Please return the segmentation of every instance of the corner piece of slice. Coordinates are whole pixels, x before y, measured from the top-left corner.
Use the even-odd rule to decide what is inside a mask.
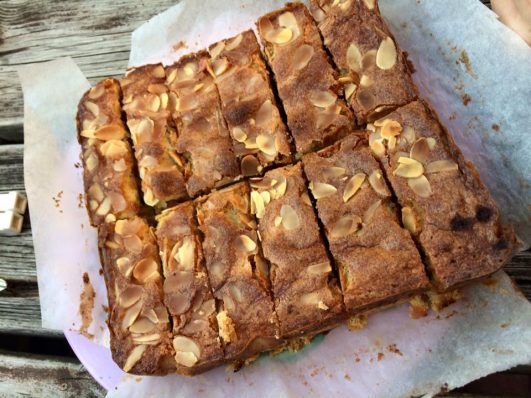
[[[377,0],[311,0],[311,9],[327,47],[341,75],[339,79],[344,85],[345,95],[360,125],[373,120],[381,115],[410,102],[417,97],[416,87],[412,81],[405,57],[380,14]]]
[[[333,257],[338,268],[346,310],[350,313],[399,302],[427,288],[429,284],[419,253],[408,231],[400,226],[395,205],[391,202],[391,194],[383,177],[378,163],[371,154],[370,150],[360,138],[354,135],[350,135],[332,146],[315,153],[303,156],[304,170],[310,182],[310,190],[316,201],[319,217],[323,224]]]
[[[252,176],[261,174],[263,168],[275,164],[286,163],[290,158],[290,148],[287,131],[279,112],[271,86],[270,78],[262,57],[259,45],[252,30],[248,30],[234,37],[211,45],[209,49],[211,66],[219,92],[221,101],[221,110],[231,132],[235,153],[240,163],[241,171],[244,176]]]
[[[128,139],[128,133],[121,118],[121,108],[120,104],[121,92],[118,81],[114,79],[106,79],[99,82],[92,88],[84,94],[78,106],[77,121],[78,140],[82,147],[83,174],[85,190],[85,197],[90,220],[92,226],[97,226],[106,221],[110,222],[135,216],[138,212],[140,207],[138,188],[133,171],[133,155]]]
[[[208,61],[209,57],[206,51],[196,53],[185,56],[176,63],[166,68],[167,84],[170,90],[170,99],[172,116],[178,131],[178,137],[175,147],[178,153],[186,157],[188,161],[188,166],[185,171],[186,185],[188,194],[193,197],[229,183],[238,178],[240,171],[233,150],[232,141],[221,111],[220,100],[214,81],[208,69]]]
[[[175,370],[174,354],[170,339],[171,335],[168,312],[163,302],[162,279],[158,249],[153,231],[143,219],[136,217],[128,220],[119,220],[115,223],[104,223],[99,228],[99,248],[109,300],[109,318],[110,342],[113,359],[125,372],[142,375],[166,374]]]
[[[474,166],[466,161],[450,135],[441,125],[436,114],[423,102],[416,100],[367,126],[372,131],[369,137],[369,145],[380,161],[401,206],[404,225],[409,229],[419,244],[436,288],[443,291],[471,280],[491,274],[501,268],[509,259],[512,253],[515,239],[511,229],[502,225],[499,211]]]
[[[341,293],[332,272],[332,267],[319,232],[317,220],[309,199],[300,163],[267,172],[264,178],[251,180],[251,209],[258,219],[258,229],[264,255],[271,265],[270,276],[276,311],[279,319],[281,338],[290,338],[313,334],[333,328],[344,319],[344,309]]]
[[[124,94],[123,103],[123,109],[127,117],[127,123],[130,129],[139,170],[144,201],[147,205],[162,208],[166,207],[168,202],[183,200],[187,197],[183,175],[186,164],[186,160],[175,152],[176,131],[171,123],[169,98],[164,69],[160,64],[142,66],[129,70],[121,82],[122,89]]]
[[[273,71],[278,89],[287,117],[288,126],[295,141],[297,151],[304,153],[320,148],[333,142],[350,132],[353,124],[353,116],[341,97],[341,85],[324,49],[318,30],[307,8],[301,3],[289,3],[283,8],[261,17],[258,21],[258,28],[268,61]]]
[[[177,373],[191,375],[200,373],[219,365],[223,360],[224,356],[218,332],[215,301],[210,290],[208,279],[205,268],[200,239],[195,219],[195,210],[192,202],[187,202],[164,211],[157,217],[158,221],[156,232],[163,266],[164,282],[164,301],[173,320],[172,344],[175,350],[175,360],[177,364]]]
[[[217,317],[227,361],[241,362],[257,353],[278,347],[281,343],[278,337],[278,324],[270,291],[269,274],[269,267],[262,257],[256,229],[256,221],[251,214],[249,197],[250,190],[247,182],[243,182],[210,194],[197,200],[197,215],[200,228],[203,234],[203,250],[211,286],[215,297],[218,301],[219,309]]]

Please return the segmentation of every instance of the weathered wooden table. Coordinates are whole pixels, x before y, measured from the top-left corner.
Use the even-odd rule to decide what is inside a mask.
[[[129,54],[130,32],[151,16],[175,4],[177,0],[120,0],[64,1],[2,0],[0,7],[0,192],[15,190],[24,191],[23,166],[23,105],[22,94],[15,70],[18,65],[50,60],[67,55],[73,57],[92,84],[105,76],[121,76],[126,67]],[[90,376],[76,358],[62,334],[41,329],[38,291],[30,222],[26,214],[22,235],[14,237],[0,237],[0,278],[6,280],[8,288],[0,293],[0,396],[54,396],[82,397],[104,396],[105,392]],[[509,371],[487,377],[447,396],[531,396],[531,366],[521,366]],[[531,300],[531,252],[518,254],[505,269],[516,281],[527,297]]]

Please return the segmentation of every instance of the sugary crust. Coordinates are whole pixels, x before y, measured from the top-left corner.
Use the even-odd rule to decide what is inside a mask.
[[[221,112],[220,99],[212,77],[208,69],[208,54],[205,50],[197,53],[185,56],[173,65],[166,68],[167,84],[170,90],[170,100],[173,119],[178,131],[178,137],[175,144],[176,151],[186,157],[188,163],[185,173],[187,191],[192,198],[213,188],[222,186],[236,179],[240,172],[232,146],[232,141]]]
[[[248,30],[235,37],[215,43],[209,47],[211,68],[215,76],[215,82],[220,95],[222,112],[227,123],[233,139],[234,151],[240,163],[243,176],[250,176],[259,174],[263,168],[273,164],[285,163],[290,158],[290,147],[286,128],[281,118],[272,90],[269,75],[261,55],[260,47],[252,30]]]
[[[332,273],[332,268],[319,232],[317,221],[308,197],[300,163],[293,166],[275,169],[267,172],[264,178],[253,180],[251,184],[253,191],[251,198],[252,209],[259,219],[258,228],[265,258],[271,263],[270,276],[276,311],[280,322],[280,338],[287,338],[299,336],[336,323],[343,316],[344,312],[341,294]]]
[[[164,301],[173,320],[172,342],[177,338],[176,356],[177,372],[182,374],[191,375],[203,372],[220,364],[223,360],[224,355],[219,337],[216,316],[216,305],[210,289],[208,278],[206,273],[199,234],[195,220],[195,210],[192,202],[187,202],[167,210],[157,217],[158,221],[156,233],[162,260],[164,279]],[[190,351],[186,351],[186,346],[190,346]]]
[[[203,234],[203,249],[210,282],[219,307],[218,314],[218,321],[227,361],[243,360],[256,353],[277,347],[280,343],[278,337],[278,324],[269,288],[268,267],[261,255],[256,229],[256,222],[250,213],[249,194],[249,187],[247,183],[240,183],[214,193],[197,201],[197,214],[200,227]]]
[[[289,3],[284,8],[265,15],[258,20],[259,33],[270,65],[274,73],[279,94],[287,116],[287,122],[298,152],[308,152],[328,144],[349,133],[353,124],[352,114],[341,98],[341,86],[324,50],[317,28],[307,8],[301,3]]]
[[[387,149],[387,154],[379,156],[386,174],[402,207],[410,208],[416,223],[415,239],[420,243],[433,280],[439,290],[446,290],[467,281],[491,274],[501,268],[511,256],[514,244],[514,234],[501,224],[499,211],[472,164],[466,161],[448,133],[441,126],[435,113],[424,102],[416,101],[386,116],[388,120],[396,121],[400,124],[402,131],[393,150]],[[432,148],[423,162],[424,174],[419,178],[428,180],[431,194],[423,198],[410,187],[411,179],[397,175],[398,158],[409,157],[413,141],[417,143],[422,137],[431,141]],[[453,165],[457,164],[458,169],[429,173],[430,163],[441,160],[448,161]],[[371,136],[372,147],[378,151],[380,128],[368,126],[376,130]],[[408,142],[404,135],[404,131],[410,137]]]
[[[143,219],[136,217],[129,220],[119,220],[115,223],[105,223],[99,226],[99,248],[108,294],[110,312],[108,321],[111,339],[111,349],[114,361],[129,374],[164,374],[174,369],[173,350],[170,343],[170,329],[168,313],[163,302],[161,269],[157,246],[153,232]]]
[[[119,83],[114,79],[105,79],[86,92],[78,105],[77,122],[78,140],[82,147],[83,175],[84,180],[86,204],[92,226],[98,226],[106,219],[110,221],[132,217],[139,212],[140,205],[137,185],[133,170],[133,155],[127,138],[128,134],[121,118],[120,98],[121,94]]]
[[[330,0],[311,0],[311,10],[316,19],[325,44],[331,54],[336,65],[340,71],[341,80],[345,85],[346,96],[359,124],[364,124],[393,109],[413,101],[417,96],[417,90],[411,78],[406,59],[382,18],[379,10],[377,1],[355,0],[336,1]],[[396,52],[393,63],[387,63],[384,70],[376,64],[377,52],[385,39],[390,40]],[[351,51],[355,66],[349,66],[349,47],[353,44],[358,51]]]
[[[164,69],[160,64],[142,66],[128,71],[125,77],[120,81],[124,95],[123,102],[123,109],[127,116],[127,123],[130,129],[144,194],[144,201],[147,205],[164,208],[169,201],[181,200],[187,198],[183,173],[186,166],[186,160],[175,151],[177,135],[170,118],[170,98],[165,83],[166,79]]]
[[[305,155],[303,159],[305,173],[310,183],[310,188],[316,198],[316,205],[340,276],[342,291],[347,312],[352,312],[408,296],[428,287],[429,283],[420,256],[408,231],[401,227],[397,217],[396,209],[391,201],[390,192],[380,170],[378,163],[371,154],[369,149],[359,137],[350,135],[334,145],[319,152]],[[352,183],[357,178],[353,176],[362,177],[358,190],[350,196]]]

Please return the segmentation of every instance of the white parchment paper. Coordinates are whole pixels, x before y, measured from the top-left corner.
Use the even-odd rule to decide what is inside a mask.
[[[410,319],[404,306],[373,315],[365,329],[354,334],[341,327],[298,354],[263,359],[236,374],[228,374],[222,367],[195,378],[175,376],[139,378],[125,375],[109,395],[118,397],[171,396],[323,396],[349,394],[354,397],[396,397],[434,393],[445,387],[454,388],[487,374],[531,361],[531,305],[512,286],[507,276],[499,272],[494,287],[477,284],[466,289],[465,300],[449,307],[441,314],[415,321]],[[474,161],[501,206],[505,217],[513,221],[527,246],[531,238],[529,216],[529,114],[525,108],[529,101],[530,55],[515,34],[504,27],[476,0],[445,1],[443,6],[432,0],[382,0],[381,8],[398,40],[416,65],[415,79],[449,126],[467,156]],[[19,70],[25,101],[25,177],[35,246],[43,322],[45,328],[78,330],[81,324],[78,311],[83,272],[87,272],[96,292],[94,321],[89,331],[97,343],[108,346],[108,336],[102,304],[106,304],[106,293],[96,249],[96,231],[89,226],[87,214],[78,198],[83,191],[81,169],[74,166],[79,160],[79,147],[76,141],[75,120],[76,105],[89,84],[70,58],[25,67]],[[257,17],[284,4],[281,0],[216,0],[185,0],[146,23],[133,33],[130,66],[159,61],[170,63],[184,53],[202,48],[213,42],[254,26]],[[465,108],[462,97],[466,93],[472,98]],[[464,49],[468,60],[460,60]],[[500,126],[499,131],[492,130],[493,123]]]

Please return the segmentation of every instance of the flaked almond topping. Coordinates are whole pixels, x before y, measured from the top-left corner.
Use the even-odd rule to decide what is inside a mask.
[[[324,11],[320,8],[317,8],[313,10],[312,15],[317,23],[321,22],[325,19],[326,15]]]
[[[428,158],[430,153],[430,149],[427,141],[424,137],[420,137],[422,138],[417,139],[413,145],[410,151],[410,157],[422,163],[426,162]]]
[[[161,103],[160,98],[156,95],[152,95],[151,97],[150,95],[147,105],[149,110],[153,112],[157,112],[160,108]]]
[[[230,51],[238,47],[241,43],[243,39],[243,35],[241,34],[240,34],[233,39],[227,42],[225,49],[228,51]]]
[[[285,12],[278,17],[278,22],[280,26],[285,27],[291,29],[296,38],[299,34],[299,30],[297,21],[293,13],[288,11],[289,12]]]
[[[443,159],[445,160],[440,160],[429,163],[426,167],[426,173],[428,174],[442,172],[453,171],[457,171],[458,169],[458,165],[454,162],[449,160]]]
[[[167,77],[166,83],[169,84],[173,83],[173,80],[174,82],[177,75],[177,69],[172,69]]]
[[[244,251],[249,252],[253,252],[256,250],[257,246],[254,240],[249,237],[249,236],[242,234],[241,236],[240,234],[238,241],[240,246]]]
[[[285,194],[287,187],[287,180],[285,176],[281,175],[278,176],[279,180],[272,184],[272,191],[271,191],[273,199],[277,199],[281,197]]]
[[[115,222],[116,220],[116,216],[113,214],[107,214],[105,217],[105,222],[110,223]]]
[[[370,206],[369,207],[365,212],[363,216],[363,224],[366,225],[368,224],[376,211],[380,206],[382,202],[381,200],[378,200]]]
[[[166,93],[168,90],[167,86],[164,84],[149,84],[147,90],[149,93],[153,94],[157,94]]]
[[[365,109],[370,109],[374,107],[375,103],[375,97],[371,90],[367,89],[360,89],[358,95],[357,93],[357,98],[360,105]]]
[[[343,193],[343,200],[345,203],[356,194],[365,180],[366,176],[364,173],[357,173],[357,174],[350,178],[345,187],[345,189]]]
[[[306,193],[308,192],[303,192],[300,197],[303,204],[304,203],[305,205],[312,206],[312,204],[308,194]]]
[[[416,233],[417,231],[417,225],[415,215],[411,207],[403,207],[401,211],[402,218],[402,222],[405,228],[412,233]]]
[[[431,151],[432,150],[433,150],[436,145],[436,140],[434,138],[430,137],[427,138],[428,145]]]
[[[269,191],[264,191],[259,194],[263,197],[262,198],[265,206],[269,203],[270,203],[271,199],[271,195]]]
[[[103,191],[101,187],[98,183],[93,183],[88,190],[89,197],[90,197],[96,200],[96,201],[100,202],[104,199],[104,195]]]
[[[376,55],[376,64],[380,69],[385,70],[391,69],[396,63],[397,56],[397,52],[395,44],[393,40],[389,36],[381,42]]]
[[[218,42],[215,46],[210,49],[210,54],[212,59],[214,59],[218,57],[224,49],[225,47],[225,43],[223,42]]]
[[[135,279],[142,283],[146,283],[150,281],[156,280],[159,278],[158,265],[154,259],[150,258],[144,258],[136,263],[133,271],[133,275]]]
[[[321,299],[318,292],[310,292],[312,293],[307,293],[301,296],[301,303],[307,305],[318,305],[319,301],[321,301]]]
[[[338,189],[334,186],[330,184],[318,182],[312,182],[314,181],[310,182],[309,187],[315,199],[319,199],[327,197],[332,195],[336,193]]]
[[[125,132],[122,126],[118,125],[114,125],[106,125],[96,130],[83,130],[80,135],[86,138],[94,138],[105,141],[112,140],[120,140],[125,136]]]
[[[360,79],[360,86],[364,87],[368,87],[374,84],[374,82],[370,76],[366,75],[362,75]]]
[[[128,287],[121,292],[119,298],[119,306],[124,308],[128,308],[139,301],[142,295],[142,287],[134,285]]]
[[[317,307],[322,310],[326,310],[325,311],[329,309],[329,308],[321,299],[318,303]]]
[[[363,0],[363,1],[368,9],[371,10],[374,8],[375,4],[375,1],[377,0]]]
[[[157,325],[150,320],[150,319],[143,317],[142,317],[138,319],[129,327],[129,331],[132,333],[141,333],[139,334],[150,333],[156,326]]]
[[[218,58],[212,62],[212,69],[214,73],[215,76],[219,76],[225,72],[228,68],[229,67],[229,63],[227,59],[225,58]]]
[[[134,234],[138,232],[142,226],[142,222],[138,219],[136,220],[120,220],[116,222],[115,227],[115,232],[116,234],[125,236]]]
[[[181,365],[188,367],[191,367],[198,362],[199,359],[197,357],[194,353],[190,352],[186,352],[176,351],[176,352],[174,357],[176,362]]]
[[[97,168],[99,163],[98,157],[93,153],[89,153],[91,154],[85,159],[85,164],[88,171],[91,171]]]
[[[154,126],[154,121],[148,118],[144,118],[142,119],[129,122],[128,123],[134,138],[138,143],[139,139],[148,141],[150,136],[153,134]]]
[[[408,179],[408,184],[415,194],[419,196],[424,198],[428,198],[432,193],[431,186],[427,178],[423,175],[419,176],[421,177],[416,178],[412,178]]]
[[[346,100],[350,99],[356,90],[357,87],[356,84],[352,83],[347,83],[349,84],[346,84],[344,89],[345,95]]]
[[[274,220],[274,224],[276,228],[277,227],[281,224],[282,220],[282,217],[280,216],[276,216]]]
[[[256,125],[263,127],[268,127],[271,122],[273,115],[273,107],[272,102],[268,99],[262,104],[256,113],[255,118]]]
[[[157,78],[166,78],[164,68],[160,65],[157,65],[152,71],[152,75]]]
[[[371,186],[376,193],[384,197],[389,196],[389,193],[380,170],[374,170],[369,177],[368,180]]]
[[[176,105],[176,111],[181,112],[185,112],[194,109],[199,105],[197,97],[197,95],[193,94],[194,95],[189,95],[181,97],[179,97],[177,102]]]
[[[341,167],[333,166],[327,166],[322,169],[322,175],[326,178],[338,178],[344,175],[346,171],[345,168]]]
[[[307,268],[308,273],[318,275],[325,273],[331,272],[331,268],[330,263],[328,261],[324,262],[310,265]]]
[[[108,195],[111,202],[112,209],[116,212],[120,212],[126,209],[127,205],[127,203],[124,197],[121,193],[115,192],[109,192]]]
[[[161,107],[161,109],[166,110],[168,106],[169,98],[168,94],[164,92],[159,95]]]
[[[275,138],[273,135],[269,134],[259,134],[256,138],[256,143],[258,147],[258,149],[268,155],[274,156],[277,154],[277,150],[275,144]]]
[[[423,165],[419,162],[414,159],[409,158],[401,156],[398,160],[399,165],[393,172],[393,174],[402,177],[410,179],[419,177],[423,174],[424,170]]]
[[[91,88],[88,94],[88,96],[89,98],[94,100],[97,99],[103,95],[105,90],[103,85],[96,85],[96,86]]]
[[[96,212],[97,215],[101,216],[105,216],[111,209],[111,199],[108,197],[106,197],[100,204]]]
[[[114,162],[113,163],[113,170],[119,173],[124,171],[127,169],[127,165],[124,159],[120,159]]]
[[[189,62],[184,66],[182,70],[184,75],[188,78],[190,78],[195,75],[195,74],[197,70],[197,64],[194,62]]]
[[[235,127],[232,131],[232,135],[235,140],[239,142],[245,142],[247,138],[247,135],[243,129],[239,127]]]
[[[331,230],[330,232],[331,238],[335,239],[344,237],[358,230],[360,226],[361,222],[361,217],[354,215],[348,215],[339,219]]]
[[[85,103],[85,107],[86,107],[88,111],[94,115],[94,117],[98,117],[100,110],[97,104],[94,103],[89,101],[86,101]]]
[[[294,66],[294,69],[299,70],[305,68],[313,56],[315,51],[313,47],[307,44],[303,44],[294,52],[292,61]]]
[[[369,69],[375,65],[376,61],[376,57],[377,51],[375,50],[370,50],[364,54],[361,61],[361,66],[362,70],[366,70]]]
[[[337,97],[335,94],[329,91],[312,91],[309,96],[309,100],[314,106],[322,108],[327,108],[336,103]]]
[[[124,316],[122,320],[122,329],[125,330],[131,326],[135,321],[138,317],[142,308],[142,301],[139,300],[132,306],[126,310]]]
[[[265,207],[263,199],[259,192],[255,191],[251,191],[251,213],[257,215],[255,216],[259,219],[263,217],[265,213]]]
[[[398,136],[401,132],[402,128],[401,124],[397,121],[389,119],[385,119],[382,124],[380,133],[383,138],[389,139],[389,138]],[[377,126],[376,121],[375,124]]]
[[[123,241],[124,247],[130,252],[134,253],[135,254],[139,254],[142,250],[143,247],[141,239],[136,235],[135,235],[124,236]]]
[[[134,335],[133,338],[133,342],[137,344],[140,344],[155,345],[159,342],[160,338],[161,337],[159,333],[152,333],[154,334],[142,335]]]
[[[121,257],[117,259],[116,260],[116,265],[119,269],[120,273],[127,277],[129,277],[132,270],[131,261],[128,257]]]
[[[201,350],[199,345],[195,341],[188,337],[179,335],[174,337],[173,342],[173,346],[177,354],[178,353],[187,354],[180,357],[176,357],[177,362],[185,366],[191,366],[196,363],[201,356]],[[181,362],[180,363],[179,359],[187,359]],[[193,356],[188,356],[188,354],[193,354]]]
[[[95,200],[90,200],[89,202],[89,206],[92,211],[96,210],[99,205],[99,203]]]
[[[147,347],[146,345],[139,345],[135,347],[134,347],[127,358],[125,363],[123,367],[124,372],[129,372],[140,360]]]
[[[280,28],[269,31],[264,34],[265,39],[270,42],[276,44],[286,44],[291,41],[293,37],[293,33],[291,29],[284,27],[280,27]]]
[[[300,224],[299,216],[293,208],[289,205],[282,205],[280,212],[280,216],[282,217],[282,223],[283,227],[287,230],[291,230],[299,228]]]
[[[151,189],[147,188],[143,196],[144,202],[149,206],[154,206],[158,204],[159,202],[160,201],[156,198],[155,197]]]
[[[362,57],[361,53],[359,49],[355,43],[351,43],[348,48],[346,53],[347,63],[350,69],[357,73],[361,72],[361,63]]]
[[[128,152],[128,147],[126,143],[120,140],[110,140],[103,143],[100,148],[102,154],[106,157],[117,158],[125,156]]]
[[[176,251],[174,258],[181,267],[178,269],[185,270],[193,270],[195,263],[195,243],[191,237],[186,237],[182,242],[179,247]],[[177,242],[176,246],[179,244]]]
[[[258,174],[261,171],[262,167],[258,159],[252,155],[247,155],[242,158],[241,163],[241,169],[243,176],[250,176]]]
[[[415,133],[413,129],[409,126],[406,126],[403,128],[402,135],[406,140],[407,142],[411,144],[412,143],[415,141]],[[432,149],[430,146],[430,150]]]

